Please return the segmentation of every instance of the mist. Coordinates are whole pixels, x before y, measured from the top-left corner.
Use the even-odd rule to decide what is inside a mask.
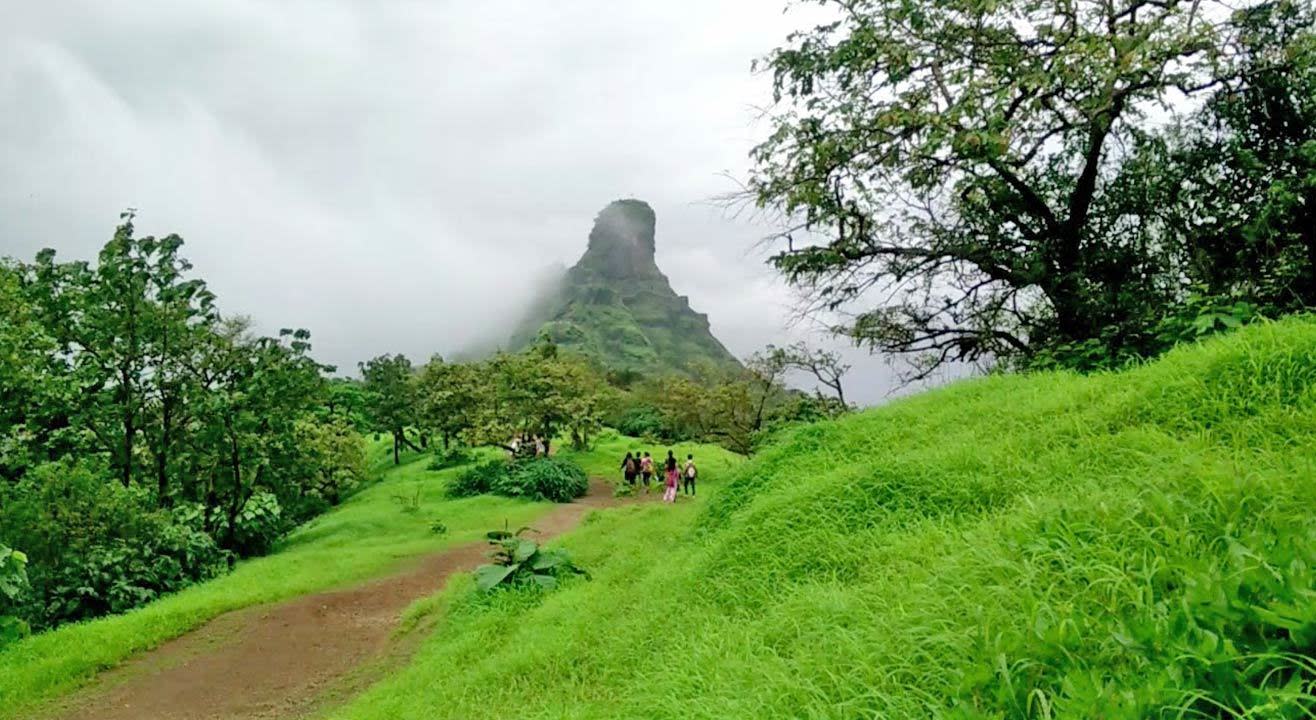
[[[817,18],[761,0],[627,4],[599,0],[375,3],[360,0],[214,3],[197,0],[134,2],[75,1],[10,7],[0,34],[0,254],[28,259],[42,247],[54,247],[63,258],[92,258],[126,208],[137,208],[141,234],[180,233],[186,253],[228,312],[250,315],[261,329],[308,327],[319,359],[351,372],[361,359],[397,351],[418,360],[496,344],[511,331],[547,274],[573,263],[585,249],[593,218],[609,201],[624,197],[643,198],[657,210],[657,263],[733,353],[743,357],[766,344],[820,339],[814,327],[789,322],[797,300],[768,266],[755,243],[773,229],[710,201],[731,191],[748,170],[747,152],[767,130],[754,121],[770,98],[770,80],[750,72],[750,63]],[[879,402],[894,386],[894,372],[883,359],[847,348],[855,369],[849,392],[862,403]]]

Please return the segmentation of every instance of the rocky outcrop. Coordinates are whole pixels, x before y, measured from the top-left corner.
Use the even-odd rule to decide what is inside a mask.
[[[558,287],[530,313],[510,342],[514,350],[528,345],[545,332],[557,343],[594,356],[611,369],[651,372],[683,371],[699,360],[727,367],[739,363],[711,333],[707,316],[692,310],[688,297],[677,295],[656,263],[656,214],[646,202],[629,198],[608,204],[596,217],[586,251],[578,263],[566,272]]]

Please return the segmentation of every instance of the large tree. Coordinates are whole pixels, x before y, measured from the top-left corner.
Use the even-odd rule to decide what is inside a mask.
[[[390,433],[393,440],[393,453],[395,465],[400,464],[400,453],[403,445],[419,451],[406,435],[407,428],[416,426],[419,407],[417,389],[411,362],[404,355],[381,355],[359,365],[363,378],[368,410],[373,426],[376,430]]]
[[[823,0],[840,15],[836,21],[795,36],[762,63],[773,75],[778,104],[771,136],[755,150],[750,189],[759,205],[779,211],[792,222],[772,260],[788,279],[806,289],[818,308],[850,312],[861,297],[870,303],[837,329],[880,351],[931,355],[928,371],[940,362],[1027,354],[1041,344],[1079,342],[1095,338],[1116,345],[1174,293],[1158,231],[1125,211],[1118,172],[1128,149],[1147,131],[1149,114],[1214,85],[1222,77],[1222,12],[1210,3],[1157,0]]]
[[[1276,313],[1316,306],[1316,35],[1313,31],[1314,14],[1310,4],[1285,0],[1240,11],[1235,22],[1241,30],[1233,46],[1241,61],[1239,74],[1217,91],[1199,114],[1149,151],[1149,194],[1163,210],[1183,247],[1184,271],[1206,294],[1247,298]]]

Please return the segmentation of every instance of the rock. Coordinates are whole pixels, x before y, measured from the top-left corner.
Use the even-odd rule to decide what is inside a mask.
[[[553,294],[524,320],[508,346],[518,350],[534,342],[544,332],[560,345],[591,355],[613,370],[634,370],[649,373],[682,372],[699,360],[730,368],[740,364],[712,334],[707,317],[691,309],[689,298],[677,295],[656,263],[656,214],[647,203],[632,198],[609,203],[596,217],[585,254],[565,275]]]

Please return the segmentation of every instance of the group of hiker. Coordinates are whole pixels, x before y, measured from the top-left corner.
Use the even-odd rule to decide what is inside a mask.
[[[665,489],[663,498],[665,502],[674,503],[679,489],[683,489],[683,493],[694,497],[698,472],[692,455],[688,455],[684,465],[679,464],[673,452],[669,450],[663,465],[663,477]],[[642,482],[644,493],[648,493],[653,479],[656,475],[654,461],[649,452],[640,453],[638,450],[627,453],[621,464],[621,469],[628,487],[636,487],[638,482]]]

